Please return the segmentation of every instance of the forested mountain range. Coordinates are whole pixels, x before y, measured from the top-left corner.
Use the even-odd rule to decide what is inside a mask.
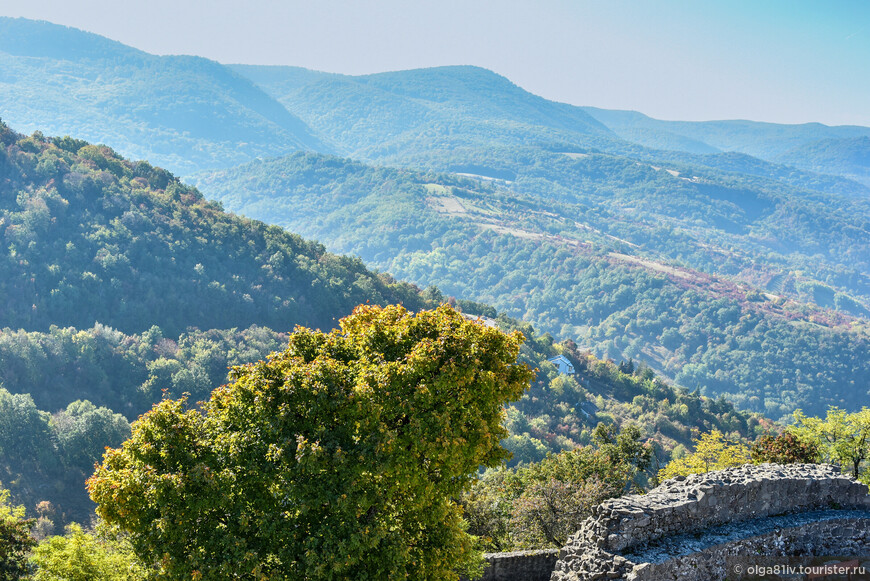
[[[446,299],[434,286],[425,290],[367,269],[358,258],[341,257],[278,227],[231,215],[168,172],[144,162],[129,162],[108,148],[68,137],[23,136],[0,124],[0,229],[7,248],[0,255],[0,480],[27,507],[48,499],[64,520],[87,520],[92,506],[84,495],[83,481],[107,445],[117,445],[129,435],[129,422],[163,397],[189,395],[191,403],[206,398],[211,390],[227,381],[227,367],[259,360],[282,346],[285,333],[298,324],[329,329],[357,303],[402,303],[414,310],[433,307]],[[538,334],[531,325],[498,315],[498,324],[507,330],[519,327],[527,338],[521,359],[539,371],[530,391],[510,410],[508,448],[515,452],[515,462],[539,460],[548,452],[588,443],[596,423],[640,424],[643,435],[659,443],[662,462],[675,446],[689,446],[693,435],[714,428],[749,436],[763,427],[761,418],[737,411],[732,404],[668,385],[642,365],[602,362],[568,342],[558,345],[550,334]],[[575,378],[560,375],[547,359],[559,354],[569,357],[580,371]],[[497,317],[493,306],[449,298],[471,316]]]
[[[867,396],[861,377],[867,372],[868,338],[863,320],[841,312],[867,313],[862,304],[818,281],[771,269],[771,264],[795,270],[810,268],[811,251],[773,252],[769,265],[754,262],[751,237],[738,253],[739,236],[712,238],[713,224],[706,226],[707,238],[692,236],[689,230],[663,226],[676,210],[694,208],[696,221],[713,220],[729,211],[739,229],[770,230],[806,220],[807,204],[775,195],[751,197],[740,189],[720,186],[718,200],[694,183],[668,190],[662,188],[657,223],[645,223],[622,211],[614,200],[640,202],[641,194],[627,186],[629,179],[609,184],[610,196],[579,200],[568,192],[557,203],[515,191],[514,186],[460,176],[391,169],[315,154],[297,154],[287,158],[263,161],[199,177],[200,187],[235,211],[265,219],[322,240],[338,251],[355,253],[371,264],[424,286],[433,283],[453,295],[485,301],[560,337],[570,337],[591,346],[602,356],[642,359],[682,384],[712,395],[725,394],[744,407],[778,418],[799,407],[818,413],[829,405],[860,406]],[[668,173],[611,159],[611,176],[619,163],[636,178],[677,180]],[[827,235],[855,244],[848,223],[841,223]],[[786,283],[794,296],[829,304],[825,309],[786,297]],[[586,160],[563,156],[562,172]],[[811,237],[802,241],[793,225],[794,246],[816,243]],[[842,217],[858,202],[842,197]],[[831,273],[845,268],[831,263]]]
[[[421,165],[420,153],[462,148],[526,147],[572,151],[585,148],[643,159],[670,159],[675,162],[758,175],[770,175],[793,185],[813,184],[817,188],[866,191],[850,180],[867,180],[866,144],[860,140],[870,129],[858,127],[794,126],[733,121],[699,123],[663,122],[636,113],[577,107],[547,100],[527,92],[493,72],[475,67],[447,67],[360,76],[337,75],[291,67],[226,66],[203,58],[151,55],[99,36],[66,27],[23,19],[0,18],[0,117],[20,130],[72,135],[108,145],[133,159],[144,159],[181,174],[239,164],[257,157],[278,155],[300,149],[341,154],[371,161]],[[839,175],[840,179],[820,178],[817,173]]]
[[[833,173],[851,178],[870,186],[870,136],[865,134],[858,137],[814,141],[800,145],[778,156],[777,160],[783,163],[815,172]]]
[[[10,64],[3,73],[11,92],[2,114],[48,120],[49,128],[103,113],[122,120],[146,110],[153,122],[135,140],[116,123],[86,123],[103,131],[100,139],[149,155],[156,135],[196,136],[209,159],[196,157],[172,136],[164,143],[182,171],[300,148],[338,152],[385,166],[407,167],[411,173],[382,168],[352,169],[350,162],[303,155],[195,177],[193,181],[233,210],[279,223],[425,286],[434,282],[457,297],[490,302],[563,338],[574,338],[615,359],[637,356],[686,385],[730,395],[746,407],[779,416],[807,403],[852,405],[864,395],[846,369],[862,369],[863,322],[870,306],[868,187],[842,176],[816,173],[773,162],[794,149],[847,140],[859,149],[867,128],[777,125],[742,122],[679,123],[654,121],[642,115],[565,105],[534,96],[497,74],[477,67],[450,67],[359,76],[337,75],[290,67],[225,66],[202,59],[152,56],[92,34],[32,21],[3,19],[0,53]],[[163,261],[180,277],[179,291],[147,306],[148,312],[184,311],[192,323],[154,322],[174,337],[189,324],[207,328],[259,323],[275,327],[276,296],[261,265],[275,257],[254,251],[242,271],[222,260],[209,238],[191,233],[188,243],[133,258]],[[120,278],[105,269],[138,270],[108,244],[87,239],[83,255],[102,251],[101,268],[87,270],[99,283],[62,275],[38,292],[26,319],[10,324],[91,326],[96,320],[126,332],[141,332],[139,314],[120,304],[69,311],[66,304]],[[776,333],[788,345],[814,333],[833,332],[837,341],[816,339],[795,350],[743,338],[740,350],[753,356],[726,356],[740,327],[725,317],[687,325],[680,303],[687,292],[761,316],[794,321]],[[38,194],[28,208],[16,207],[8,220],[29,247],[36,206],[48,208],[48,220],[57,219],[50,194]],[[121,205],[113,214],[87,210],[112,230],[112,220],[137,221],[137,209]],[[133,165],[111,178],[117,181],[143,179],[155,189],[162,188]],[[182,308],[183,295],[218,300],[221,308]],[[163,189],[184,201],[198,196],[177,180]],[[300,311],[326,325],[341,307],[310,313],[302,302]],[[186,264],[193,249],[211,248],[213,261]],[[26,256],[11,280],[42,280],[28,269]],[[109,177],[113,154],[89,153]],[[245,303],[245,314],[221,323],[219,313],[239,313],[234,301]],[[362,266],[345,260],[346,287]],[[796,332],[796,320],[822,325],[811,333]],[[132,226],[111,234],[142,243]],[[634,328],[664,317],[672,321],[641,332]],[[817,343],[831,348],[806,368]],[[100,103],[84,98],[80,92],[91,86]],[[365,294],[350,289],[347,305]],[[632,127],[644,129],[647,138],[632,137]],[[313,284],[324,284],[324,276],[308,273]],[[295,285],[279,274],[285,292]],[[729,349],[713,348],[717,336]],[[14,98],[29,86],[29,99]],[[58,99],[74,99],[69,110]],[[419,177],[434,170],[438,178]]]
[[[359,76],[338,75],[288,67],[227,66],[197,57],[156,57],[101,37],[47,23],[0,18],[0,117],[31,136],[0,128],[0,228],[7,250],[0,254],[0,346],[7,419],[25,411],[40,437],[54,429],[54,475],[64,470],[62,425],[70,429],[95,416],[117,432],[116,411],[131,419],[167,391],[197,398],[225,380],[226,366],[262,357],[297,323],[328,329],[357,303],[404,302],[411,310],[435,305],[446,296],[473,314],[497,315],[505,327],[520,326],[529,339],[522,356],[541,371],[533,388],[509,415],[510,446],[520,461],[588,441],[597,421],[636,422],[667,448],[689,443],[693,430],[715,428],[747,434],[760,425],[731,404],[779,418],[798,407],[819,415],[830,404],[856,409],[867,399],[870,230],[866,172],[867,128],[712,122],[705,124],[660,122],[638,114],[570,106],[534,96],[496,73],[475,67],[450,67]],[[48,477],[49,468],[6,464],[0,480],[9,482],[28,469],[15,494]],[[560,352],[572,358],[581,372],[576,380],[560,377],[544,360]],[[131,161],[82,137],[155,163]],[[227,209],[274,225],[231,215],[208,199],[220,199]],[[668,387],[653,369],[689,389]],[[597,360],[574,342],[615,363]],[[182,181],[157,165],[188,176]]]
[[[341,151],[357,158],[374,159],[403,154],[414,140],[421,140],[420,147],[518,145],[555,142],[606,143],[619,140],[612,132],[579,108],[547,100],[527,92],[503,77],[485,69],[471,66],[443,67],[359,76],[325,74],[292,67],[232,66],[234,70],[246,76],[306,121],[311,128]]]
[[[228,66],[197,57],[154,56],[95,35],[43,22],[0,18],[0,400],[0,497],[6,487],[37,521],[37,538],[72,521],[93,522],[93,506],[82,485],[108,446],[116,447],[131,436],[131,422],[162,399],[184,397],[178,409],[200,407],[213,390],[244,373],[230,370],[279,352],[296,324],[328,329],[357,305],[401,303],[414,312],[448,303],[480,324],[523,332],[519,358],[535,371],[529,389],[505,411],[511,470],[562,450],[597,454],[625,435],[636,450],[654,450],[648,474],[685,453],[699,434],[713,430],[748,440],[767,432],[796,408],[820,417],[830,405],[856,410],[866,402],[870,354],[870,192],[867,127],[780,126],[738,121],[697,123],[663,122],[634,113],[571,106],[537,97],[492,71],[468,65],[350,77],[290,67]],[[566,357],[577,373],[565,376],[548,359]],[[606,472],[619,464],[609,455]]]
[[[793,186],[831,192],[867,195],[870,189],[845,177],[821,175],[778,163],[775,158],[755,157],[738,147],[677,147],[666,141],[636,139],[620,125],[615,123],[616,131],[594,117],[597,113],[604,121],[611,122],[601,111],[552,102],[527,92],[496,73],[478,67],[457,66],[353,76],[320,73],[293,67],[235,66],[231,68],[251,79],[327,140],[337,152],[354,158],[385,163],[461,171],[464,157],[468,166],[483,154],[497,159],[496,168],[483,164],[481,168],[498,171],[497,164],[514,166],[507,171],[522,173],[529,167],[498,159],[500,150],[526,150],[525,157],[542,151],[578,153],[607,153],[639,161],[664,162],[770,178]],[[784,151],[813,139],[793,140],[794,126],[770,124],[764,137],[755,137],[756,124],[735,122],[735,129],[746,126],[748,143],[780,140]],[[818,124],[820,139],[832,135],[862,135],[867,128],[828,128]],[[508,175],[486,173],[492,177]],[[619,112],[610,112],[619,120]],[[807,129],[796,133],[809,134]]]
[[[463,174],[510,183],[509,188],[557,208],[566,207],[596,221],[600,230],[696,270],[732,276],[763,289],[863,315],[868,297],[867,265],[860,249],[866,245],[867,188],[846,178],[809,173],[735,152],[685,152],[648,149],[631,144],[578,116],[579,108],[550,103],[525,92],[498,75],[472,67],[453,67],[353,77],[313,72],[295,68],[235,66],[327,138],[339,150],[380,163]],[[789,126],[767,126],[767,135],[791,139],[798,133],[807,142],[814,133]],[[815,136],[855,133],[863,129],[817,127]],[[515,132],[520,119],[533,128]],[[840,292],[839,306],[833,297]]]

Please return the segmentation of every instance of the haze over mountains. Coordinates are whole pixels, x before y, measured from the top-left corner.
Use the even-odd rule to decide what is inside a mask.
[[[862,127],[829,127],[819,124],[783,125],[737,121],[689,123],[653,120],[637,112],[612,111],[557,103],[532,95],[495,73],[475,67],[446,67],[353,77],[291,67],[227,66],[198,57],[157,57],[90,33],[53,24],[22,19],[0,18],[0,88],[0,116],[20,130],[73,135],[107,144],[128,156],[145,159],[178,173],[235,165],[259,156],[273,156],[300,149],[392,162],[410,159],[415,150],[399,151],[399,147],[424,138],[428,149],[474,144],[483,145],[582,146],[637,156],[663,155],[662,150],[692,154],[740,152],[771,162],[791,160],[805,170],[861,178],[868,169],[865,141],[870,129]],[[816,148],[818,160],[799,155],[797,148]],[[718,165],[716,159],[702,165]]]
[[[690,123],[654,120],[639,113],[577,107],[534,96],[494,72],[468,65],[357,76],[331,74],[290,67],[227,66],[196,57],[156,57],[89,33],[26,20],[0,19],[0,117],[14,129],[87,138],[182,174],[228,208],[318,238],[331,250],[356,253],[369,263],[422,286],[433,284],[460,298],[486,301],[561,338],[570,338],[614,359],[636,357],[693,389],[726,394],[745,407],[779,417],[799,406],[856,405],[867,395],[860,383],[867,342],[866,317],[870,311],[869,128],[812,124],[792,126],[736,121]],[[288,158],[233,165],[290,154]],[[360,160],[353,162],[323,154],[335,154]]]
[[[870,163],[867,140],[870,135],[870,128],[858,126],[828,126],[817,123],[786,125],[737,120],[729,121],[689,122],[656,120],[634,111],[618,111],[584,107],[585,111],[624,139],[652,148],[703,154],[719,153],[729,151],[742,153],[775,163],[780,163],[809,171],[849,177],[870,186],[868,171]]]
[[[399,155],[398,146],[420,138],[440,147],[467,145],[528,145],[537,139],[542,142],[561,139],[576,143],[615,137],[612,132],[577,107],[545,100],[523,90],[504,78],[488,70],[470,66],[443,67],[354,77],[319,73],[291,67],[233,66],[234,70],[250,78],[289,109],[296,112],[317,132],[328,137],[346,155],[370,159],[389,157],[391,149]]]

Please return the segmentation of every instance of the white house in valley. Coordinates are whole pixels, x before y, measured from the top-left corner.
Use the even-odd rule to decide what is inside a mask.
[[[572,363],[563,355],[559,355],[559,356],[551,358],[548,361],[557,367],[560,373],[568,375],[575,375],[575,369]]]

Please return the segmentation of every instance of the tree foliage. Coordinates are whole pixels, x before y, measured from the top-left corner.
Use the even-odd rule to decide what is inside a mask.
[[[165,390],[178,397],[187,392],[193,400],[206,399],[213,388],[227,381],[227,367],[257,361],[280,347],[285,340],[283,335],[270,329],[253,325],[245,329],[190,329],[178,336],[168,336],[156,324],[139,334],[126,334],[98,323],[87,329],[50,327],[48,333],[6,329],[0,330],[0,383],[18,394],[29,394],[38,408],[52,412],[63,409],[76,400],[88,400],[100,407],[107,407],[132,419],[149,409]]]
[[[138,562],[130,547],[122,542],[110,542],[82,529],[79,525],[73,524],[68,527],[67,535],[47,537],[33,551],[31,561],[37,568],[32,581],[140,581],[146,577],[146,571]]]
[[[603,426],[598,431],[598,447],[586,446],[547,455],[541,462],[487,471],[462,498],[470,532],[478,536],[482,545],[489,550],[535,549],[561,547],[584,519],[591,514],[591,508],[606,499],[623,494],[648,465],[652,449],[649,443],[642,442],[639,430],[630,425],[621,431]]]
[[[696,441],[696,450],[671,462],[658,473],[661,480],[676,476],[707,472],[751,462],[758,463],[810,463],[827,462],[837,464],[851,472],[852,476],[866,482],[869,478],[865,462],[870,455],[870,408],[864,407],[859,412],[849,413],[842,409],[831,406],[825,418],[807,416],[799,410],[794,413],[795,423],[776,436],[768,432],[757,438],[750,448],[738,438],[727,438],[717,430],[702,434]]]
[[[82,485],[86,477],[92,473],[95,462],[101,459],[105,446],[118,446],[130,435],[130,426],[125,418],[104,407],[97,407],[87,400],[74,402],[53,416],[38,409],[29,394],[12,394],[0,386],[0,475],[10,482],[10,489],[17,502],[24,502],[31,507],[42,501],[51,501],[62,514],[56,515],[60,521],[75,518],[84,520],[92,516],[93,506],[84,493]],[[49,523],[40,519],[40,530]]]
[[[650,466],[654,451],[650,443],[642,441],[642,434],[637,425],[627,425],[621,431],[613,424],[599,423],[593,433],[593,437],[598,449],[610,462],[614,466],[625,467],[628,474],[623,488],[627,493],[632,487],[640,489],[639,484],[635,480],[639,475],[643,475],[646,469]]]
[[[799,409],[794,415],[796,424],[793,429],[798,436],[815,441],[821,449],[824,460],[836,463],[851,471],[854,478],[866,477],[864,462],[870,455],[870,408],[864,407],[858,412],[851,413],[836,407],[830,407],[825,418],[805,416]]]
[[[135,424],[132,438],[118,450],[109,451],[88,486],[103,519],[127,531],[138,553],[173,577],[219,579],[239,574],[298,579],[456,579],[454,571],[479,564],[454,499],[470,485],[479,466],[495,466],[508,455],[498,442],[507,434],[502,425],[504,403],[519,398],[532,376],[527,366],[515,364],[521,338],[466,319],[447,306],[413,315],[397,307],[360,307],[340,322],[340,329],[325,334],[297,327],[286,350],[264,362],[236,368],[234,382],[215,391],[201,411],[185,409],[184,401],[164,400]]]
[[[695,451],[671,462],[657,473],[659,480],[663,481],[678,476],[685,476],[691,474],[705,473],[714,470],[718,470],[741,465],[752,462],[748,446],[740,441],[728,438],[718,430],[714,430],[708,433],[703,433],[696,441]]]
[[[24,577],[28,573],[27,558],[28,551],[37,543],[30,535],[31,529],[35,523],[35,519],[25,519],[24,506],[13,506],[9,500],[10,495],[8,490],[0,488],[0,578],[4,581],[13,581]]]
[[[760,436],[753,444],[750,451],[753,463],[777,463],[781,464],[798,463],[815,463],[821,460],[821,447],[818,441],[805,437],[801,438],[790,428],[775,436],[769,433]]]

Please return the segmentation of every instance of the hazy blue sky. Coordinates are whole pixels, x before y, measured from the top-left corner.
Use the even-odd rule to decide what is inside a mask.
[[[494,70],[535,94],[574,104],[637,110],[658,118],[696,120],[737,118],[790,123],[818,121],[830,124],[870,124],[870,2],[863,0],[840,1],[766,0],[635,0],[433,0],[271,0],[112,0],[2,0],[0,15],[34,17],[91,31],[156,54],[197,54],[226,63],[283,64],[353,74],[452,64],[474,64]]]

